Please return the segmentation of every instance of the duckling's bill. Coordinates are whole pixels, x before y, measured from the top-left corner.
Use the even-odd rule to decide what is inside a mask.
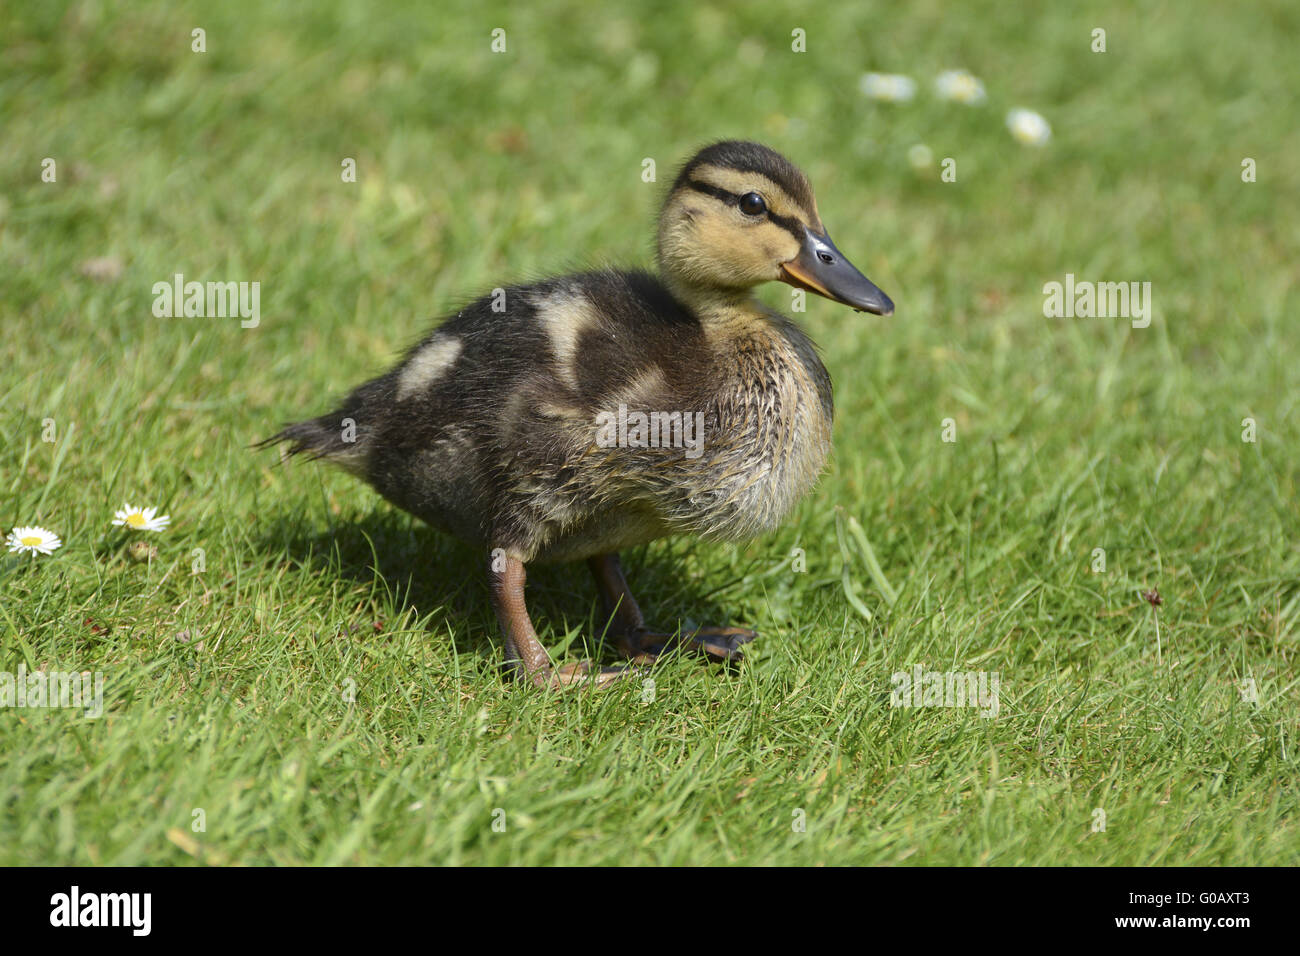
[[[888,296],[856,268],[837,248],[827,234],[820,235],[805,227],[802,248],[796,257],[782,265],[782,281],[849,306],[857,310],[883,316],[892,315],[895,306]]]

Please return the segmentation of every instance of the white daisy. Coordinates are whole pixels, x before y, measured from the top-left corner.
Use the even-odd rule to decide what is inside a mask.
[[[912,146],[908,151],[908,159],[911,166],[917,170],[925,169],[931,166],[933,162],[933,155],[931,149],[925,144],[919,143]]]
[[[56,534],[40,527],[15,527],[7,538],[7,544],[10,552],[24,552],[34,555],[38,553],[45,555],[49,555],[56,549],[62,546],[62,542]]]
[[[970,105],[981,103],[987,98],[981,81],[967,70],[950,70],[940,73],[935,81],[935,92],[940,98]]]
[[[862,93],[872,99],[888,102],[900,102],[913,99],[916,89],[914,81],[909,76],[897,74],[865,73],[860,80],[859,86]]]
[[[1044,117],[1033,111],[1025,109],[1013,109],[1007,114],[1006,121],[1007,126],[1014,138],[1024,145],[1042,146],[1050,139],[1051,133],[1050,126]]]
[[[112,522],[113,526],[122,526],[132,530],[143,530],[159,532],[165,530],[171,521],[168,515],[156,516],[157,509],[152,507],[137,509],[126,503],[123,508],[117,511]]]

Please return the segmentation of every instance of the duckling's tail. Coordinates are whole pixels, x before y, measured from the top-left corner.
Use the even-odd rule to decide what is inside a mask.
[[[355,456],[359,450],[356,443],[355,427],[348,418],[341,419],[336,413],[288,425],[276,434],[252,445],[257,449],[267,448],[285,442],[289,443],[287,448],[282,449],[282,458],[304,454],[313,460],[323,458],[338,460]]]
[[[362,428],[358,423],[373,422],[379,417],[374,409],[386,407],[390,376],[385,376],[358,387],[334,411],[315,418],[287,425],[278,433],[258,443],[254,447],[263,448],[287,442],[289,447],[282,449],[282,460],[290,456],[305,455],[311,460],[324,459],[364,478],[369,449],[366,435],[371,430]]]

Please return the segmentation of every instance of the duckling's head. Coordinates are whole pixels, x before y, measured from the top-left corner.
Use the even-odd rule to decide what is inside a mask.
[[[844,257],[830,240],[819,216],[812,190],[804,175],[782,155],[755,142],[725,141],[706,147],[685,164],[675,181],[661,212],[658,235],[660,268],[666,281],[688,299],[726,298],[744,294],[755,285],[772,280],[783,281],[861,310],[884,316],[893,313],[893,302]]]

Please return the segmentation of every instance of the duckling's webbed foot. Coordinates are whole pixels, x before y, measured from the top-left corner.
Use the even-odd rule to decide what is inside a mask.
[[[595,682],[599,687],[627,675],[631,667],[600,667],[586,661],[554,669],[545,649],[538,639],[527,610],[524,598],[525,570],[523,562],[511,557],[505,557],[502,569],[489,571],[493,604],[504,636],[506,662],[516,679],[529,682],[538,687],[555,688]]]
[[[721,626],[699,628],[692,632],[670,634],[654,631],[646,626],[640,610],[629,589],[616,554],[604,554],[589,559],[589,564],[605,603],[606,613],[612,616],[610,629],[622,654],[636,663],[650,663],[663,654],[676,650],[684,650],[703,655],[716,662],[739,662],[744,659],[740,648],[757,637],[757,632],[746,628]]]
[[[740,648],[757,637],[757,632],[744,627],[702,627],[690,632],[670,634],[654,631],[643,627],[620,637],[620,648],[624,654],[637,663],[648,663],[667,653],[677,650],[689,651],[705,656],[711,661],[721,663],[743,661],[743,654]]]

